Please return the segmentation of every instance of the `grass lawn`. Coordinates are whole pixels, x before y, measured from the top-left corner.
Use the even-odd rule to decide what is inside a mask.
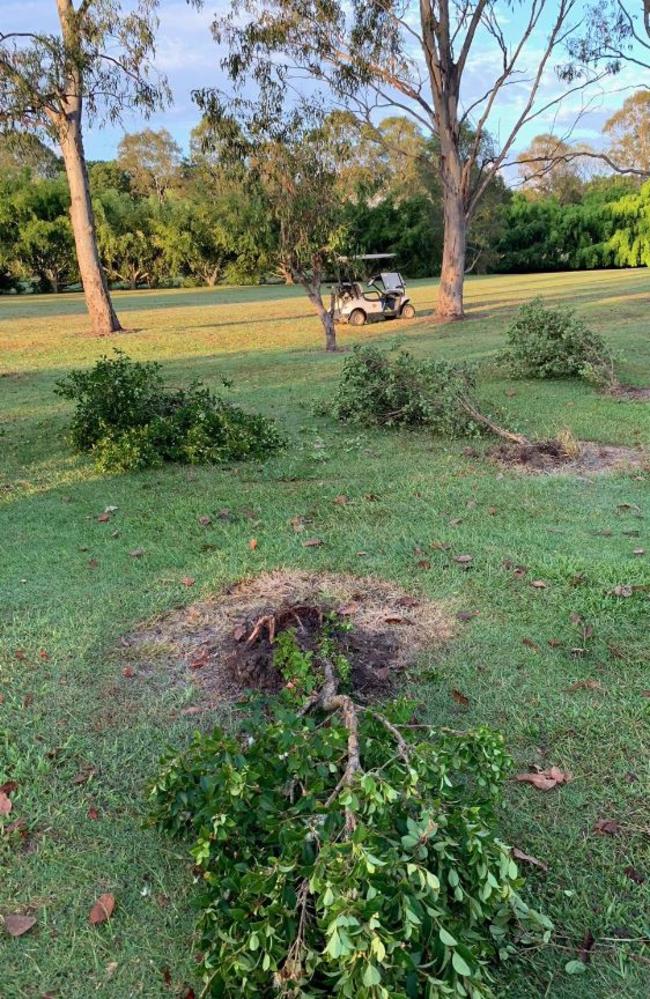
[[[648,594],[641,589],[625,600],[611,595],[614,585],[650,583],[649,485],[638,475],[536,477],[497,469],[482,453],[492,442],[477,442],[480,457],[465,456],[466,440],[448,442],[425,433],[366,433],[311,414],[313,403],[331,396],[343,357],[321,353],[319,324],[297,289],[231,289],[117,293],[116,306],[132,333],[111,342],[91,339],[80,296],[0,298],[0,733],[0,781],[17,780],[10,820],[24,819],[26,829],[0,837],[0,912],[31,912],[37,926],[19,940],[3,936],[0,994],[10,997],[162,997],[201,993],[191,948],[194,888],[185,846],[146,827],[146,789],[165,745],[185,743],[197,720],[181,713],[194,695],[159,676],[124,678],[118,638],[137,623],[263,569],[286,566],[379,575],[444,603],[450,612],[479,611],[425,670],[419,693],[433,722],[456,727],[487,723],[503,731],[518,770],[556,764],[574,775],[570,784],[547,793],[513,781],[508,783],[501,837],[548,864],[548,874],[531,867],[525,894],[557,923],[555,942],[496,971],[498,996],[609,999],[650,993],[649,716]],[[577,382],[511,382],[490,363],[513,307],[535,295],[572,304],[621,354],[621,380],[650,385],[650,275],[633,271],[478,278],[468,280],[468,321],[442,327],[431,320],[436,284],[415,281],[412,291],[420,317],[411,323],[340,330],[340,344],[401,336],[417,354],[481,362],[478,397],[513,428],[541,438],[567,426],[580,438],[630,445],[650,445],[650,404],[610,399]],[[291,447],[267,462],[223,469],[175,467],[121,476],[101,476],[64,442],[69,406],[52,394],[55,380],[72,367],[90,364],[115,342],[136,359],[158,358],[174,384],[198,377],[215,386],[221,372],[234,378],[234,399],[276,417],[291,435]],[[113,892],[118,906],[109,925],[90,927],[88,910],[101,892]],[[583,975],[564,973],[589,930],[597,941]],[[289,523],[301,515],[324,545],[305,549]],[[230,507],[233,519],[202,528],[197,517]],[[597,819],[617,820],[617,835],[594,834]],[[586,642],[571,616],[578,614],[594,631]],[[599,688],[567,690],[576,680],[597,679]],[[452,560],[458,552],[474,555],[468,571]],[[108,524],[96,518],[109,505],[119,508]],[[518,578],[503,560],[528,567]],[[456,688],[470,700],[466,708],[451,695]],[[342,492],[350,498],[346,507],[332,502]],[[450,543],[449,552],[430,546],[435,540]]]

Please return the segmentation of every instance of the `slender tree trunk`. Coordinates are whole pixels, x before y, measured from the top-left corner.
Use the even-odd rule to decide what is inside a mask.
[[[318,314],[322,324],[325,336],[325,349],[329,352],[334,352],[338,349],[337,345],[335,324],[331,310],[327,309],[323,302],[320,287],[315,287],[307,282],[304,283],[307,293]]]
[[[464,200],[459,180],[454,169],[443,169],[443,203],[444,225],[443,255],[437,309],[437,315],[444,319],[464,319],[463,295],[466,255],[467,227]]]
[[[95,222],[91,199],[81,131],[81,110],[80,106],[59,123],[59,137],[70,193],[70,216],[74,235],[79,271],[93,331],[97,335],[111,334],[122,329],[111,302],[105,274],[100,261],[97,245]]]

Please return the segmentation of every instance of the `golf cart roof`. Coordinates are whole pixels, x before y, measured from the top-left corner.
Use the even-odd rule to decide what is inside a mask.
[[[338,258],[341,262],[356,260],[381,260],[392,259],[397,255],[393,253],[384,253],[382,254],[371,254],[347,256],[339,256]]]

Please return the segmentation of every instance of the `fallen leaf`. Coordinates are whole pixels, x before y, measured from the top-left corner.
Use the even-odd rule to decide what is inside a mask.
[[[632,596],[634,591],[632,585],[617,585],[610,591],[612,595],[622,598],[627,598]]]
[[[633,550],[633,555],[637,556],[641,556],[645,555],[645,549],[641,548],[637,548]]]
[[[463,522],[461,518],[453,518],[449,520],[449,525],[452,526],[458,526]]]
[[[87,818],[94,821],[99,819],[99,815],[98,810],[94,806],[90,806],[87,812]]]
[[[212,524],[212,518],[208,515],[202,515],[198,517],[198,522],[200,526],[207,527]]]
[[[384,618],[385,623],[398,624],[413,624],[414,622],[410,619],[406,617],[397,615],[389,615]]]
[[[258,546],[258,542],[256,538],[251,538],[248,543],[248,546],[250,550],[256,550]]]
[[[14,792],[19,786],[16,780],[8,780],[0,786],[0,792],[8,795]]]
[[[493,516],[495,516],[498,512],[496,507],[488,507],[487,510],[488,515]]]
[[[80,785],[84,784],[92,777],[96,774],[96,769],[88,765],[89,766],[82,767],[72,780],[73,785]]]
[[[110,919],[115,907],[115,900],[113,894],[107,893],[99,896],[99,897],[90,910],[89,920],[92,925],[99,925]]]
[[[568,692],[575,692],[579,690],[601,690],[602,686],[600,682],[594,679],[589,678],[589,679],[578,680],[565,689]]]
[[[473,610],[475,611],[461,611],[457,612],[456,617],[458,621],[465,622],[472,620],[475,617],[479,615],[479,611]]]
[[[296,533],[302,532],[305,528],[305,522],[302,516],[295,516],[290,519],[290,523],[293,529]]]
[[[538,789],[545,791],[550,790],[559,785],[566,783],[571,779],[571,775],[563,771],[556,767],[552,767],[546,770],[540,770],[535,772],[519,774],[515,776],[515,781],[529,783]]]
[[[189,668],[193,670],[198,670],[208,665],[210,658],[209,653],[207,649],[203,649],[189,661]]]
[[[195,581],[194,577],[184,576],[181,581],[182,585],[186,587],[191,587],[195,585]]]
[[[38,653],[40,659],[45,660],[43,661],[48,661],[50,657],[48,652],[44,649],[40,649]]]
[[[236,641],[240,641],[247,635],[247,629],[244,623],[240,623],[233,629],[233,637]]]
[[[229,520],[231,516],[231,512],[229,508],[222,508],[217,512],[217,517],[222,520]]]
[[[0,792],[0,815],[8,815],[11,811],[13,806],[11,800],[5,792]]]
[[[627,502],[617,504],[616,510],[622,512],[629,511],[633,511],[636,515],[641,515],[641,511],[639,506],[635,504]]]
[[[323,546],[324,542],[321,538],[313,537],[315,538],[310,538],[305,540],[302,544],[302,546],[307,548]]]
[[[4,925],[7,932],[13,937],[20,937],[30,930],[36,923],[35,917],[18,914],[9,914],[4,917]]]
[[[469,698],[460,691],[454,688],[451,692],[452,698],[458,703],[463,706],[467,707],[470,703]]]
[[[645,881],[645,876],[638,871],[631,865],[624,868],[624,874],[633,881],[637,884],[643,884]]]
[[[650,698],[650,690],[646,689],[641,691],[641,696],[645,698]]]
[[[337,495],[334,499],[334,503],[338,505],[345,505],[349,503],[349,499],[347,495],[343,494]]]
[[[129,555],[133,558],[140,558],[144,556],[145,552],[144,548],[139,547],[129,551]]]
[[[362,550],[360,550],[355,553],[357,557],[365,557],[367,556],[367,552]]]
[[[107,512],[102,512],[97,518],[98,523],[105,523],[109,522],[111,518],[111,514]]]
[[[592,831],[598,834],[605,835],[617,835],[621,830],[621,826],[616,820],[610,819],[598,819],[594,825]]]
[[[556,648],[561,646],[563,642],[559,639],[555,638],[550,638],[552,639],[548,639],[547,644],[552,648]]]
[[[17,661],[27,661],[27,655],[24,650],[20,649],[16,649],[14,655]]]
[[[516,847],[512,848],[512,854],[515,859],[539,868],[545,871],[548,871],[548,865],[544,862],[528,854]]]
[[[111,514],[115,512],[119,509],[118,506],[114,505],[109,505],[104,508],[104,513]]]
[[[435,550],[446,551],[452,546],[448,543],[437,540],[435,540],[430,543],[430,547]]]
[[[539,579],[537,580],[533,580],[530,585],[534,588],[539,589],[543,589],[547,587],[547,583],[544,581]]]
[[[90,558],[87,563],[88,568],[93,569],[97,568],[99,564],[99,561],[95,558]]]
[[[525,636],[522,640],[522,644],[527,647],[530,648],[536,652],[540,652],[540,646],[533,640]]]
[[[417,561],[417,568],[424,570],[429,570],[431,567],[431,562],[425,559]]]
[[[200,714],[204,709],[200,706],[191,706],[181,710],[180,714],[183,716],[188,716]]]
[[[473,560],[473,556],[468,554],[462,554],[454,557],[454,561],[462,565],[469,565]]]
[[[129,666],[122,669],[122,675],[126,678],[131,678],[135,676],[135,672],[133,668]]]
[[[337,610],[337,614],[343,616],[351,616],[357,612],[359,607],[358,603],[352,602],[340,606]]]
[[[588,929],[585,934],[578,952],[579,960],[586,964],[590,961],[591,957],[590,953],[594,946],[595,940],[591,930]]]
[[[24,696],[22,703],[23,708],[28,708],[33,704],[34,698],[34,694],[30,692]]]

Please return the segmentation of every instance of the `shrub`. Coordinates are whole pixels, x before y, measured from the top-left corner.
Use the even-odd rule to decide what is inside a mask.
[[[155,818],[164,829],[193,835],[192,855],[203,885],[198,942],[207,997],[333,996],[382,999],[454,995],[478,998],[491,996],[489,962],[512,953],[515,928],[521,942],[550,935],[549,921],[527,907],[518,893],[522,883],[510,851],[496,835],[496,812],[509,762],[500,736],[484,728],[461,735],[410,726],[413,706],[398,700],[382,714],[338,693],[328,636],[313,653],[303,653],[286,633],[280,637],[276,662],[288,684],[269,720],[239,738],[218,728],[210,735],[197,734],[187,752],[167,758],[152,793]]]
[[[546,307],[539,297],[521,307],[506,332],[507,349],[500,357],[518,374],[525,377],[542,378],[579,377],[599,386],[611,384],[613,380],[613,358],[602,337],[589,329],[583,321],[575,316],[574,309]]]
[[[442,433],[465,434],[478,431],[477,423],[467,411],[466,402],[474,386],[474,379],[470,369],[464,366],[455,366],[443,360],[419,360],[403,349],[393,355],[374,346],[356,346],[344,363],[342,375],[334,406],[336,416],[343,421],[352,421],[370,425],[415,427],[429,426]]]
[[[196,464],[265,457],[267,453],[282,446],[283,440],[273,423],[259,415],[248,413],[226,401],[198,382],[192,383],[186,390],[165,391],[160,364],[133,361],[117,349],[113,358],[102,357],[90,371],[76,370],[57,383],[57,394],[76,403],[70,431],[70,439],[79,451],[92,451],[99,469],[109,471],[123,471],[155,466],[167,461]]]

